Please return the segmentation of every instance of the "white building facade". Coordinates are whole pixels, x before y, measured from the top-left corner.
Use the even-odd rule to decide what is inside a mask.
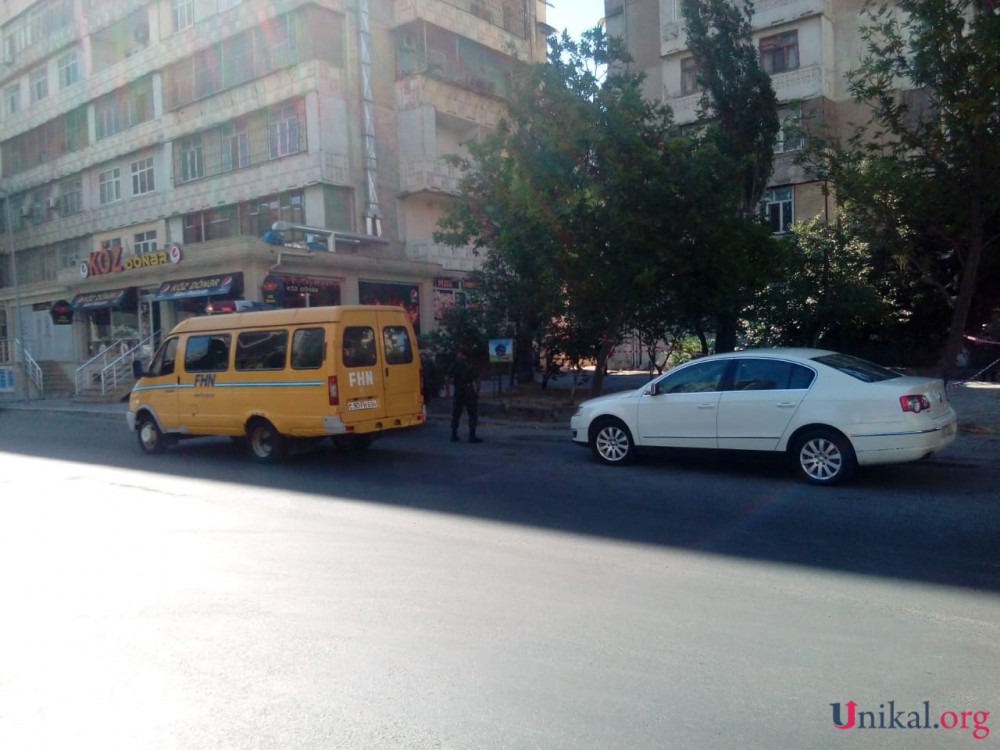
[[[0,340],[21,339],[34,359],[60,362],[69,368],[114,342],[135,342],[215,305],[244,299],[287,307],[374,302],[406,305],[419,331],[432,331],[443,307],[460,293],[477,261],[469,251],[436,244],[432,235],[459,178],[441,158],[462,151],[464,142],[495,126],[503,112],[510,75],[518,61],[545,60],[545,3],[537,0],[18,0],[0,3],[0,226],[4,252],[0,264]],[[9,252],[16,250],[16,278]]]
[[[832,205],[822,186],[793,161],[803,144],[795,123],[802,123],[808,128],[828,127],[836,132],[849,132],[862,115],[848,91],[846,73],[857,65],[863,50],[858,32],[864,0],[757,0],[753,20],[753,35],[764,69],[770,73],[784,127],[775,146],[775,165],[763,206],[774,232],[785,232],[793,221],[831,217]],[[605,0],[607,32],[624,38],[636,65],[646,74],[647,97],[670,104],[680,125],[695,121],[700,97],[693,58],[687,46],[680,0]]]

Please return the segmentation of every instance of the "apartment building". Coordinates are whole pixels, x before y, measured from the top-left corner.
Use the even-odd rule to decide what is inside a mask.
[[[775,145],[775,166],[764,201],[765,213],[775,233],[785,232],[793,221],[829,217],[832,208],[821,184],[793,162],[804,143],[795,123],[803,122],[809,128],[827,127],[836,133],[863,119],[847,88],[846,72],[858,64],[862,50],[858,32],[864,0],[756,0],[752,30],[763,67],[770,75],[779,103],[779,115],[784,126]],[[624,38],[637,67],[646,73],[647,96],[670,104],[679,125],[695,121],[700,97],[695,61],[687,47],[680,0],[605,0],[607,32]]]
[[[4,252],[0,266],[0,340],[20,338],[34,359],[78,364],[110,345],[139,342],[188,316],[241,299],[288,307],[361,302],[404,304],[421,332],[432,330],[442,309],[460,294],[476,261],[469,251],[435,244],[432,235],[459,178],[440,157],[462,151],[464,142],[497,125],[514,65],[544,59],[546,27],[544,0],[4,0],[0,5],[0,223]]]

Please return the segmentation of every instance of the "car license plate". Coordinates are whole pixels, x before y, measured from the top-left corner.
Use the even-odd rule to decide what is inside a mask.
[[[354,411],[368,409],[374,409],[378,407],[377,400],[363,400],[359,401],[348,402],[348,411]]]

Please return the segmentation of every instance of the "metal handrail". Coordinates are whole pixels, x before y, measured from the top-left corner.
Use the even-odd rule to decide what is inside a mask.
[[[79,394],[82,389],[79,375],[81,370],[100,361],[104,357],[104,365],[99,372],[93,374],[100,383],[100,392],[103,397],[118,388],[120,383],[125,381],[132,376],[132,363],[137,357],[141,358],[143,348],[148,345],[153,349],[159,332],[153,332],[146,337],[138,341],[134,346],[128,347],[124,340],[116,341],[112,346],[77,369],[76,393]],[[119,348],[120,354],[110,361],[105,361],[114,348]]]
[[[14,346],[16,355],[15,359],[23,363],[25,368],[26,373],[30,381],[35,384],[39,397],[44,397],[44,378],[42,370],[36,361],[24,347],[22,343],[19,339],[14,339]],[[26,387],[26,396],[27,394],[27,385]]]
[[[78,396],[86,387],[89,381],[100,375],[109,363],[109,357],[116,359],[128,350],[123,340],[117,340],[74,370],[74,384],[75,392]]]

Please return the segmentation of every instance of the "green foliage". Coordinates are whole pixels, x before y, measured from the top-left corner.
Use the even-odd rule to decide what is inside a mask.
[[[978,283],[981,269],[994,263],[1000,206],[1000,117],[1000,17],[981,0],[900,0],[868,3],[861,35],[867,50],[857,69],[850,74],[850,89],[855,98],[869,108],[870,116],[845,145],[830,139],[816,139],[812,155],[819,172],[833,182],[842,207],[856,217],[859,236],[871,244],[873,261],[895,277],[900,298],[898,308],[914,317],[934,321],[928,309],[937,309],[943,301],[950,309],[950,330],[939,361],[942,373],[954,363],[972,309],[987,311],[990,305]],[[936,301],[926,294],[936,289]]]
[[[703,88],[701,103],[701,121],[705,128],[704,138],[714,144],[729,159],[739,187],[739,213],[746,217],[754,216],[773,169],[773,147],[780,125],[777,113],[777,100],[769,76],[761,67],[758,51],[752,35],[753,2],[735,3],[730,0],[682,0],[688,46],[698,65],[698,82]]]
[[[831,339],[843,344],[846,340],[861,340],[883,320],[890,305],[879,293],[879,283],[869,247],[850,232],[844,232],[839,225],[813,220],[793,225],[791,236],[785,244],[787,266],[781,281],[770,284],[758,296],[749,316],[748,343],[757,346],[832,346]]]

